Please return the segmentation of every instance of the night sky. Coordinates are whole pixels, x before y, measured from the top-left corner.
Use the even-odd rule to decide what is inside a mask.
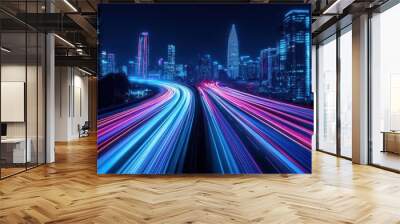
[[[116,54],[116,61],[119,66],[125,64],[136,56],[139,33],[144,32],[149,32],[150,59],[150,69],[155,65],[160,57],[167,59],[167,44],[174,44],[176,48],[176,64],[192,64],[196,63],[199,55],[208,53],[221,64],[226,65],[227,42],[231,25],[236,24],[239,42],[240,56],[248,55],[254,58],[258,57],[261,49],[269,47],[274,47],[281,36],[280,30],[284,14],[292,9],[308,9],[309,5],[274,5],[256,4],[206,5],[150,4],[100,4],[99,9],[99,49]]]

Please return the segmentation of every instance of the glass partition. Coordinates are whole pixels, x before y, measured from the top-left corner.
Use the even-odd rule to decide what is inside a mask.
[[[31,161],[31,156],[30,145],[26,140],[27,128],[26,109],[27,71],[26,60],[27,62],[26,32],[14,32],[6,33],[4,31],[1,35],[2,54],[1,59],[1,109],[1,121],[2,131],[1,142],[2,178],[26,170],[26,163]]]
[[[27,164],[27,168],[33,167],[37,165],[38,155],[38,141],[37,137],[38,131],[38,83],[38,47],[37,49],[38,41],[38,37],[37,32],[29,31],[27,35],[27,86],[26,100],[27,108],[26,106],[27,114],[27,141],[29,153],[30,158]]]
[[[337,77],[336,68],[336,36],[332,36],[332,37],[321,43],[318,48],[318,100],[318,149],[327,152],[336,154],[336,135],[337,131],[336,122],[336,81]]]
[[[398,57],[400,50],[400,27],[397,25],[400,20],[400,4],[399,4],[379,14],[374,15],[371,20],[371,41],[372,39],[371,48],[371,85],[370,112],[371,128],[370,132],[372,144],[371,153],[371,162],[376,165],[396,170],[400,170],[400,102],[399,98],[400,94],[400,65]]]
[[[351,25],[342,31],[339,41],[340,41],[340,91],[339,93],[340,97],[340,155],[348,158],[352,158],[352,34]]]
[[[37,166],[37,165],[45,163],[45,62],[45,35],[31,26],[12,17],[12,14],[6,14],[0,11],[0,45],[1,49],[0,66],[1,95],[0,100],[1,139],[0,150],[0,178],[4,178]],[[9,1],[0,3],[0,7],[6,7],[9,9],[14,9],[21,15],[26,12],[31,13],[39,13],[43,12],[44,1]]]

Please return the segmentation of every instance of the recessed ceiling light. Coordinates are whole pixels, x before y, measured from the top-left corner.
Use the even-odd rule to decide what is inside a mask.
[[[67,0],[63,0],[65,4],[67,4],[74,12],[78,12],[78,10]]]
[[[1,47],[1,51],[8,53],[9,53],[11,52],[12,51],[4,47]]]
[[[89,72],[78,67],[78,70],[84,73],[85,74],[89,75],[90,76],[93,74]]]
[[[355,0],[337,0],[333,2],[328,8],[324,10],[322,14],[326,15],[329,14],[341,14],[343,13],[343,9],[347,8],[348,6],[352,4]]]
[[[53,35],[68,45],[74,48],[75,48],[75,44],[74,46],[73,44],[62,37],[56,34]]]

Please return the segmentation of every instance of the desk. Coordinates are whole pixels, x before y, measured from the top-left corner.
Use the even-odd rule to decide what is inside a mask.
[[[395,131],[397,132],[391,131],[385,131],[387,132],[382,132],[383,134],[383,152],[390,152],[398,154],[400,154],[400,131]]]
[[[22,163],[31,162],[31,146],[32,142],[30,138],[27,139],[27,148],[25,151],[25,138],[4,138],[6,139],[1,139],[2,151],[1,153],[3,158],[9,163],[17,163],[15,164]]]

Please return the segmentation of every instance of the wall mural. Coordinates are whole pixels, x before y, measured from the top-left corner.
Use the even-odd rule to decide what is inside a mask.
[[[311,173],[311,140],[313,133],[313,97],[311,87],[311,17],[309,5],[210,4],[146,4],[120,5],[102,4],[99,8],[98,23],[99,32],[98,121],[98,174],[175,174],[198,173],[222,174]]]

